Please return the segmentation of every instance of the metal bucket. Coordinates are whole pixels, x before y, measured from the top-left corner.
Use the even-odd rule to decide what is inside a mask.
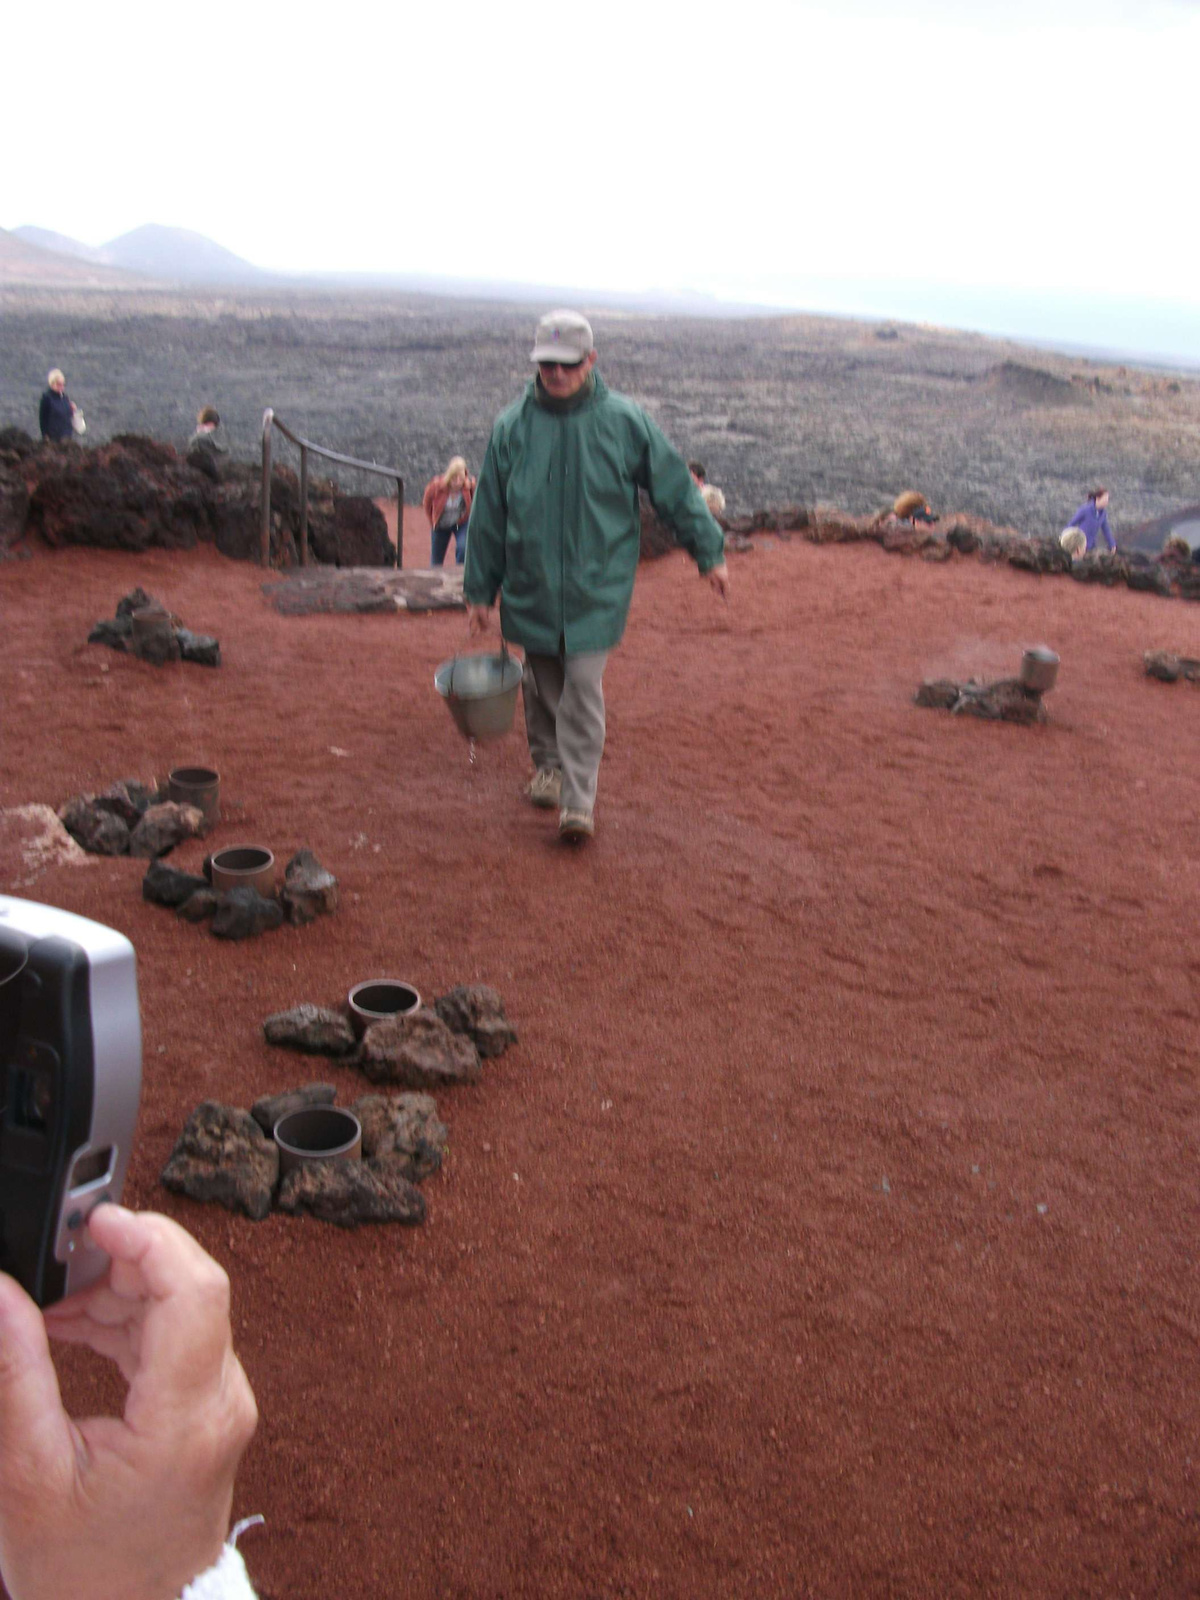
[[[505,650],[501,653],[457,657],[439,666],[434,677],[435,688],[443,697],[460,732],[470,739],[498,738],[508,732],[513,722],[517,693],[522,678],[522,664]]]
[[[173,802],[192,805],[201,811],[204,817],[206,829],[215,825],[220,820],[219,797],[219,775],[215,770],[197,766],[174,768],[168,775],[168,798]]]
[[[285,1114],[274,1125],[273,1136],[279,1151],[279,1167],[281,1176],[303,1165],[340,1159],[356,1159],[361,1156],[362,1128],[358,1118],[348,1110],[331,1106],[311,1106]]]
[[[244,886],[253,887],[261,896],[268,897],[274,894],[275,874],[275,859],[272,852],[264,847],[250,846],[233,846],[214,852],[210,861],[213,887],[218,892]]]
[[[1053,689],[1056,682],[1060,656],[1046,646],[1026,648],[1022,658],[1020,680],[1025,688],[1038,693],[1046,693]]]
[[[379,979],[363,981],[350,989],[348,996],[348,1005],[353,1029],[358,1037],[362,1037],[368,1027],[377,1022],[410,1015],[420,1008],[421,998],[414,986],[397,980]]]
[[[170,613],[161,607],[144,607],[133,611],[131,615],[132,638],[136,644],[144,644],[153,640],[167,641],[173,638],[173,622]]]

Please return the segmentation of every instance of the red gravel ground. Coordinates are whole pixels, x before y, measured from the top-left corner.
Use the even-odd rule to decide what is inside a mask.
[[[225,821],[214,840],[310,848],[340,877],[345,903],[333,919],[231,947],[141,901],[139,861],[53,867],[16,890],[118,926],[138,950],[147,1070],[129,1198],[179,1217],[230,1271],[239,1346],[263,1417],[239,1480],[236,1515],[266,1514],[242,1545],[262,1595],[277,1600],[377,1597],[1180,1596],[1200,1593],[1197,1239],[1197,691],[1143,677],[1144,648],[1200,655],[1200,608],[959,561],[935,567],[866,545],[822,548],[767,539],[733,565],[734,598],[723,607],[681,555],[641,571],[627,637],[607,672],[610,725],[594,844],[571,851],[519,796],[527,765],[521,733],[480,750],[475,767],[431,685],[434,666],[464,645],[462,614],[280,617],[261,598],[261,573],[213,555],[45,553],[0,567],[3,806],[43,801],[200,761],[221,770]],[[423,1229],[342,1230],[277,1215],[259,1225],[169,1196],[156,1181],[185,1116],[205,1097],[238,1104],[325,1075],[348,1101],[364,1089],[354,1072],[267,1048],[262,1018],[302,1000],[335,1004],[354,981],[379,974],[411,979],[426,996],[475,979],[499,988],[522,1039],[474,1088],[440,1098],[453,1142]],[[1048,726],[1030,730],[915,709],[911,694],[923,676],[1002,676],[1042,640],[1064,660]],[[90,624],[138,581],[223,645],[223,668],[155,668],[84,642]],[[76,1407],[112,1397],[113,1383],[86,1362],[63,1364]],[[11,890],[23,872],[10,851],[0,881]]]

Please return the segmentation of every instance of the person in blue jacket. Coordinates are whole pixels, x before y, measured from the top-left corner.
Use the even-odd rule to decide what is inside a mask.
[[[1089,491],[1087,498],[1075,513],[1064,532],[1072,528],[1081,528],[1085,538],[1085,553],[1089,555],[1095,553],[1098,533],[1103,533],[1109,554],[1115,553],[1117,548],[1116,541],[1109,524],[1107,513],[1109,501],[1109,492],[1107,488],[1100,487]]]
[[[76,408],[66,394],[64,373],[56,368],[49,372],[47,381],[48,386],[41,398],[39,410],[39,425],[42,438],[55,441],[70,440],[73,436],[73,419]]]

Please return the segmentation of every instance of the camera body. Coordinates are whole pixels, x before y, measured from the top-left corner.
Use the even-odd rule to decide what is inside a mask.
[[[17,1279],[36,1302],[43,1307],[87,1287],[105,1274],[109,1259],[86,1238],[85,1221],[96,1204],[121,1197],[139,1105],[141,1078],[141,1034],[134,949],[124,936],[96,922],[41,904],[0,895],[0,1232],[0,1269]]]

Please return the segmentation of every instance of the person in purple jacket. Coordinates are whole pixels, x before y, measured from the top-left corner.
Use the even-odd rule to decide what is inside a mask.
[[[1109,490],[1102,487],[1090,491],[1085,501],[1075,513],[1064,532],[1072,528],[1079,528],[1085,536],[1085,553],[1089,555],[1095,553],[1098,533],[1103,533],[1109,554],[1115,553],[1117,548],[1116,541],[1110,527],[1107,515],[1109,500]]]

